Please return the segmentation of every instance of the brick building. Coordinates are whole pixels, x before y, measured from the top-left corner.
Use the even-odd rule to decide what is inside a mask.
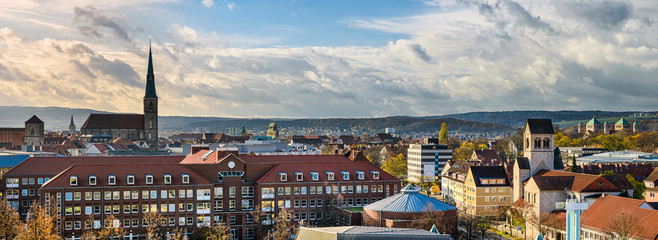
[[[399,192],[400,181],[371,164],[360,154],[353,154],[348,157],[337,155],[270,156],[241,155],[232,152],[201,150],[188,156],[108,157],[29,158],[8,172],[3,189],[11,205],[17,208],[24,218],[31,203],[36,200],[45,205],[55,207],[62,218],[60,224],[64,237],[80,236],[84,230],[100,228],[109,215],[114,215],[131,236],[141,235],[148,224],[143,215],[151,211],[159,213],[171,232],[175,228],[187,229],[190,233],[194,228],[223,222],[230,227],[235,239],[254,239],[256,225],[252,213],[256,206],[260,206],[263,212],[263,225],[271,225],[274,215],[284,207],[290,210],[295,220],[313,223],[323,219],[323,209],[328,206],[335,207],[363,206]]]

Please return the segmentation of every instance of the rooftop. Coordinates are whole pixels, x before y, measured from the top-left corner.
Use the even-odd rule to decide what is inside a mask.
[[[427,210],[436,211],[447,211],[456,209],[455,207],[425,195],[421,194],[417,188],[410,184],[401,190],[401,192],[392,196],[368,205],[363,208],[367,210],[387,212],[422,212]]]
[[[352,239],[377,240],[400,239],[408,240],[411,239],[451,239],[453,238],[446,234],[438,234],[425,230],[418,229],[400,228],[374,227],[362,226],[341,226],[337,227],[326,227],[314,228],[300,227],[300,230],[297,239],[311,240],[322,239]]]

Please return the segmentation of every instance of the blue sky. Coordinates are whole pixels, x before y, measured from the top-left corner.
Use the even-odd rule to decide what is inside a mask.
[[[148,38],[152,38],[161,115],[225,116],[230,117],[370,117],[400,115],[435,115],[473,111],[523,110],[535,109],[552,110],[656,110],[658,65],[658,2],[647,0],[454,0],[398,1],[186,1],[179,0],[48,1],[0,1],[0,85],[0,105],[76,107],[121,112],[140,112],[145,78]]]

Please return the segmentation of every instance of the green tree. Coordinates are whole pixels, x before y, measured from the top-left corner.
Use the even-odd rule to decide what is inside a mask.
[[[627,173],[626,177],[628,181],[631,185],[633,188],[633,198],[638,199],[644,199],[644,192],[646,191],[646,187],[644,183],[641,181],[637,181],[632,175],[628,174]]]
[[[576,164],[576,160],[575,156],[572,156],[572,161],[571,165],[569,169],[570,172],[574,172],[575,173],[579,172],[579,169],[577,165]]]
[[[439,140],[440,144],[445,144],[448,139],[448,128],[446,123],[444,121],[441,125],[441,129],[439,133]]]
[[[398,178],[399,178],[406,175],[407,173],[407,160],[404,155],[400,153],[396,156],[388,157],[390,158],[386,159],[382,165],[382,169],[388,173]]]
[[[8,204],[7,200],[3,198],[0,198],[0,239],[14,239],[18,234],[19,229],[15,226],[19,226],[23,223],[19,219],[18,213],[10,206]]]

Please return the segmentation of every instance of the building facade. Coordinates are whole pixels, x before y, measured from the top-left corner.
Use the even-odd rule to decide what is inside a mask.
[[[470,166],[465,180],[463,193],[464,197],[464,211],[470,215],[479,216],[488,216],[499,217],[503,215],[506,208],[512,204],[512,191],[511,184],[508,178],[504,167],[500,166]]]
[[[435,141],[427,140],[425,144],[410,144],[407,152],[408,168],[408,180],[414,182],[420,182],[422,179],[424,181],[441,182],[441,174],[447,162],[452,159],[452,149],[449,149],[447,145],[442,145],[438,144],[438,139]]]

